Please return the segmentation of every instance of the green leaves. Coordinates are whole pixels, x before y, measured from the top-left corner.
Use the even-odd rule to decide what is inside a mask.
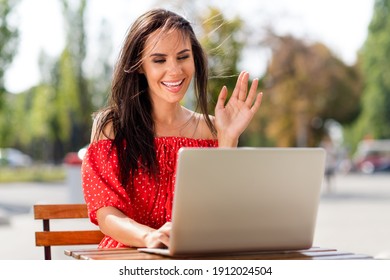
[[[375,1],[374,12],[369,28],[368,36],[361,53],[362,68],[365,79],[365,88],[363,93],[362,106],[363,111],[356,126],[360,129],[356,136],[357,138],[370,137],[378,139],[386,138],[390,138],[390,44],[390,0],[379,0]]]

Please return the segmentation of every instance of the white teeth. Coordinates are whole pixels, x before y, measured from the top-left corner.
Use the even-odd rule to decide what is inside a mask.
[[[184,81],[182,79],[181,81],[175,82],[162,82],[163,84],[169,87],[173,87],[178,86]]]

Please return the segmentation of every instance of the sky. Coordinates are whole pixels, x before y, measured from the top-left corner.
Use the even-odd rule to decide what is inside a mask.
[[[251,29],[266,24],[271,24],[279,34],[291,34],[297,37],[312,41],[322,42],[326,45],[347,64],[353,64],[356,60],[356,55],[366,39],[368,26],[372,16],[374,0],[256,0],[222,1],[215,0],[193,1],[186,5],[178,7],[178,3],[184,1],[162,1],[161,7],[174,9],[179,13],[190,18],[192,9],[201,9],[209,5],[215,5],[228,17],[240,16]],[[20,0],[13,19],[20,31],[20,41],[17,54],[5,77],[6,87],[9,92],[19,92],[39,83],[40,79],[38,64],[38,55],[41,50],[53,57],[58,57],[64,47],[65,35],[61,7],[57,0]],[[93,56],[99,49],[97,42],[101,19],[107,20],[112,27],[113,49],[110,60],[114,61],[118,54],[126,32],[129,26],[138,15],[155,6],[156,0],[90,0],[87,7],[86,24],[88,39],[88,48],[90,55],[86,62],[92,67],[94,63]],[[246,51],[241,67],[250,72],[254,76],[262,75],[266,66],[268,57],[266,53],[255,50]]]

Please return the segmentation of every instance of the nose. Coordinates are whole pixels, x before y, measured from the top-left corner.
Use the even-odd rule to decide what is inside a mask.
[[[173,75],[177,75],[182,73],[182,68],[180,64],[181,63],[179,63],[175,60],[173,61],[171,61],[168,66],[168,73],[173,76]]]

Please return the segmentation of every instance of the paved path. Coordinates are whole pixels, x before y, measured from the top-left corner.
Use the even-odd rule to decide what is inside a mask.
[[[336,248],[341,251],[346,251],[371,255],[380,258],[390,259],[390,173],[371,176],[363,175],[337,175],[332,184],[332,192],[328,193],[325,187],[321,197],[314,245],[323,247]],[[0,259],[43,259],[43,248],[35,248],[34,232],[41,229],[41,223],[33,220],[31,209],[33,204],[40,202],[53,203],[69,202],[69,191],[65,183],[53,184],[29,183],[19,183],[15,184],[0,184],[0,240],[2,240],[2,247],[0,251]],[[60,259],[70,259],[63,255],[63,247],[53,249],[53,258]],[[85,224],[85,227],[90,227],[90,224]]]
[[[324,192],[321,199],[318,215],[318,219],[315,240],[315,244],[322,247],[330,247],[352,252],[369,254],[375,257],[390,259],[390,174],[369,175],[347,175],[349,176],[338,175],[332,183],[332,192],[328,193]]]

